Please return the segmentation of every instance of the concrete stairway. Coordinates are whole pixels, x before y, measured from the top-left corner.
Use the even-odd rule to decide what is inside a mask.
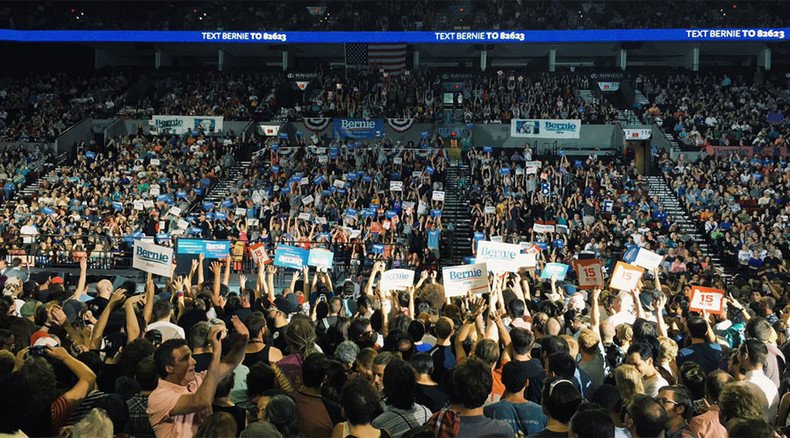
[[[712,264],[721,274],[727,284],[732,277],[731,273],[726,272],[722,266],[719,255],[712,246],[708,237],[704,234],[704,230],[687,211],[675,194],[667,184],[662,176],[645,176],[644,179],[646,181],[650,197],[657,197],[659,204],[663,206],[671,222],[677,224],[682,234],[687,235],[695,242],[697,242],[704,256],[710,257]]]
[[[443,257],[441,265],[450,266],[464,263],[464,257],[471,256],[471,219],[468,189],[471,178],[470,166],[463,164],[448,166],[445,176],[444,186],[445,190],[445,201],[443,211],[443,221],[444,225],[451,223],[456,227],[452,237],[446,230],[443,234],[444,248],[449,249],[449,257]],[[466,179],[466,190],[459,187],[458,180],[463,177]]]

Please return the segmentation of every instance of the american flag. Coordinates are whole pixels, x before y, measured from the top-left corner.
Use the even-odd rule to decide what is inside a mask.
[[[345,45],[345,59],[347,68],[369,68],[382,69],[387,73],[393,75],[398,75],[405,69],[407,48],[407,44],[375,44],[349,43]]]

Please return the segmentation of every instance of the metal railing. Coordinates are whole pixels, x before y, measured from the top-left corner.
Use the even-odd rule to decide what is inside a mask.
[[[17,257],[32,267],[51,268],[76,268],[81,258],[87,257],[88,269],[128,269],[132,267],[133,251],[133,243],[127,238],[104,236],[83,236],[39,235],[33,243],[12,242],[12,247],[5,256],[8,262]],[[386,260],[392,260],[398,248],[401,254],[408,255],[408,245],[404,243],[379,244],[371,242],[332,242],[315,240],[313,241],[299,241],[294,244],[304,247],[328,249],[334,253],[333,268],[344,270],[356,267],[362,268],[371,266],[376,260],[384,260],[385,252],[389,254]],[[233,260],[233,270],[240,272],[254,272],[257,268],[257,264],[249,252],[247,243],[240,254],[235,246],[231,244],[230,256]],[[44,243],[48,238],[63,239],[67,237],[73,240],[91,240],[95,244],[101,244],[101,249],[88,250],[80,245],[73,245],[69,251],[64,244],[52,244]],[[267,244],[266,248],[270,258],[274,258],[276,244]],[[374,252],[374,245],[390,246],[389,250],[384,252]],[[177,247],[178,238],[165,242],[157,242],[166,246]],[[355,247],[360,256],[353,256]],[[397,260],[393,265],[398,266]],[[401,265],[406,264],[405,259]],[[290,243],[280,242],[285,245]]]

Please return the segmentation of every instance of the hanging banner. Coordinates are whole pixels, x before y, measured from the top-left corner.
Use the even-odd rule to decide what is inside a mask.
[[[574,262],[578,283],[579,289],[583,289],[588,290],[598,288],[603,288],[604,282],[600,261],[596,259],[579,259]]]
[[[322,131],[327,128],[332,120],[331,118],[304,118],[303,122],[306,128],[314,132],[318,132]]]
[[[643,268],[618,261],[613,271],[610,281],[610,288],[617,289],[623,291],[631,291],[637,286],[643,274],[644,270]]]
[[[134,245],[133,268],[165,277],[170,277],[173,259],[173,249],[151,243],[144,242],[140,240],[135,240]]]
[[[223,129],[223,116],[191,116],[169,115],[153,115],[149,123],[151,130],[157,134],[175,134],[179,135],[195,131],[201,128],[206,132],[221,132]]]
[[[722,290],[698,286],[692,286],[689,307],[690,311],[702,312],[704,310],[712,314],[723,314],[723,305],[724,291]]]
[[[325,249],[317,248],[313,248],[309,250],[308,260],[307,265],[316,267],[328,269],[332,267],[334,254],[333,252]]]
[[[470,292],[473,294],[480,294],[489,292],[488,275],[488,268],[486,263],[476,263],[474,264],[442,268],[443,284],[446,297],[464,296]]]
[[[398,132],[405,132],[413,125],[414,119],[410,118],[387,118],[386,120],[389,127]]]
[[[562,139],[580,139],[581,120],[575,119],[559,119],[553,120],[531,119],[513,119],[511,122],[511,137],[547,138]]]
[[[287,245],[278,245],[275,252],[274,266],[277,266],[301,270],[307,263],[309,256],[309,251],[298,247]]]
[[[381,291],[404,290],[413,285],[415,273],[413,270],[403,269],[392,269],[382,273],[380,284]]]
[[[335,138],[370,139],[384,136],[384,119],[353,119],[335,118],[333,120],[334,134]]]

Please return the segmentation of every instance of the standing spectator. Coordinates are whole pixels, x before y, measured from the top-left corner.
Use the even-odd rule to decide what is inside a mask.
[[[577,413],[571,418],[568,438],[611,438],[615,436],[615,427],[614,423],[608,416],[606,410],[594,404],[589,403],[580,405]]]
[[[524,398],[524,390],[529,377],[529,370],[526,362],[512,361],[504,365],[502,371],[502,381],[505,386],[505,392],[501,400],[484,408],[485,417],[506,421],[513,430],[513,434],[521,434],[528,436],[537,433],[546,427],[546,416],[543,412],[541,406]]]
[[[708,405],[708,410],[704,413],[696,416],[689,421],[689,429],[695,433],[700,438],[715,438],[727,435],[726,431],[719,418],[719,396],[726,385],[733,382],[733,377],[721,370],[716,370],[707,375],[705,382],[705,399]]]
[[[668,438],[692,438],[697,437],[695,433],[689,429],[688,422],[691,418],[693,414],[693,406],[691,398],[685,387],[679,386],[665,386],[660,389],[657,399],[663,406],[667,415],[666,432],[665,436]]]
[[[778,389],[774,383],[763,372],[768,355],[768,349],[763,342],[752,339],[747,339],[739,348],[741,366],[746,372],[745,382],[753,383],[758,386],[765,396],[768,403],[767,419],[772,425],[776,417],[779,401]]]
[[[718,368],[719,363],[722,355],[721,347],[715,340],[715,335],[713,335],[713,331],[705,319],[697,316],[689,318],[686,323],[687,330],[691,339],[691,345],[678,351],[677,363],[679,368],[684,362],[691,361],[697,363],[702,367],[706,374]]]
[[[663,436],[667,421],[667,415],[662,405],[652,397],[644,396],[638,396],[627,406],[625,419],[625,423],[630,433],[633,438],[645,438]]]
[[[514,434],[512,428],[504,421],[491,419],[484,416],[484,404],[491,394],[493,383],[490,367],[484,362],[476,357],[472,357],[456,367],[452,374],[452,381],[453,391],[456,395],[460,403],[457,413],[460,417],[457,437],[475,437],[479,436],[496,437],[510,437]]]
[[[388,364],[384,372],[384,393],[387,406],[383,413],[373,420],[372,426],[386,430],[391,437],[396,438],[401,436],[406,432],[423,424],[431,417],[432,413],[427,407],[414,402],[417,386],[414,369],[406,362],[396,358]]]
[[[158,381],[157,372],[153,358],[149,356],[137,364],[134,376],[135,381],[140,385],[140,391],[126,402],[129,410],[129,420],[126,426],[126,433],[132,436],[142,438],[153,438],[155,435],[153,430],[147,413],[148,403],[148,398],[152,391],[156,389]]]
[[[646,395],[653,397],[658,394],[658,389],[664,386],[669,386],[668,382],[662,377],[653,364],[653,348],[649,343],[637,342],[630,346],[627,352],[626,357],[627,363],[636,367],[642,377],[643,384]]]
[[[322,353],[313,353],[306,358],[302,366],[302,386],[294,395],[299,411],[299,430],[306,436],[330,436],[334,426],[342,421],[341,407],[334,402],[321,395],[321,388],[326,378],[331,361]]]
[[[149,397],[148,414],[157,437],[165,437],[194,434],[211,405],[219,381],[234,370],[242,361],[248,336],[248,331],[238,318],[234,316],[232,322],[239,336],[224,360],[220,360],[222,351],[221,340],[223,325],[213,325],[209,333],[209,339],[212,345],[213,358],[208,370],[202,373],[195,373],[194,368],[196,362],[191,356],[191,352],[184,339],[172,339],[161,344],[154,353],[155,364],[160,377],[159,384]]]
[[[429,353],[417,353],[411,358],[410,363],[414,369],[417,376],[417,385],[415,401],[420,404],[425,406],[433,412],[437,412],[447,404],[448,399],[447,395],[439,384],[431,379],[431,373],[433,369],[433,362]]]
[[[569,429],[569,423],[573,415],[583,400],[575,383],[570,380],[559,378],[549,378],[543,386],[542,395],[542,404],[547,416],[546,428],[531,436],[541,438],[549,438],[563,436],[567,436]]]
[[[336,425],[332,433],[332,438],[345,438],[349,436],[361,437],[365,436],[385,438],[391,437],[386,430],[373,427],[372,422],[380,409],[378,396],[372,385],[365,378],[357,378],[348,382],[343,389],[342,400],[342,405],[347,421]]]

